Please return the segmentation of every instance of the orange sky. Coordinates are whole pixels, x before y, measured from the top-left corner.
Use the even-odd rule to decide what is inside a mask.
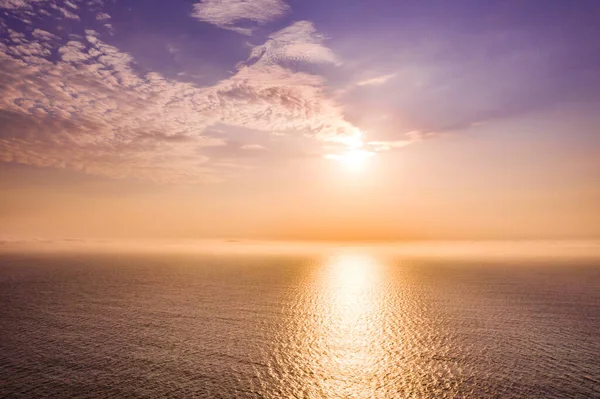
[[[0,233],[3,237],[88,238],[235,238],[338,241],[343,240],[487,239],[534,238],[600,238],[600,189],[598,183],[598,161],[593,150],[580,145],[567,146],[556,134],[538,138],[507,134],[500,140],[482,129],[465,137],[454,135],[419,142],[396,153],[371,157],[361,168],[349,169],[342,164],[318,158],[265,162],[259,168],[246,171],[233,179],[219,183],[178,185],[90,177],[59,170],[4,167],[2,175],[3,194],[0,200]]]

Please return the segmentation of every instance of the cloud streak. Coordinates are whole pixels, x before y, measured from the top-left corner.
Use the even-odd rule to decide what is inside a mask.
[[[356,83],[357,86],[376,86],[384,84],[397,76],[397,73],[391,73],[393,74],[389,74],[376,77],[368,79],[362,80]]]

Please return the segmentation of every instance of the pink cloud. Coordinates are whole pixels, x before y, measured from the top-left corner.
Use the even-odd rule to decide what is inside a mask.
[[[0,160],[44,167],[68,168],[110,177],[132,177],[163,182],[184,182],[221,179],[229,175],[210,156],[210,148],[227,144],[224,140],[206,134],[208,128],[217,124],[242,127],[272,133],[302,134],[317,141],[343,141],[357,130],[344,119],[342,108],[325,92],[323,77],[292,71],[278,63],[291,59],[309,62],[336,62],[337,58],[323,44],[324,39],[309,22],[300,22],[273,34],[262,47],[261,57],[252,56],[234,75],[211,86],[201,87],[167,78],[155,72],[139,73],[134,70],[135,61],[130,55],[101,40],[96,32],[87,29],[86,36],[65,42],[60,33],[36,30],[31,33],[11,32],[0,46],[0,119],[5,128],[0,136]],[[49,60],[52,52],[59,55],[59,60]]]
[[[198,20],[212,24],[224,29],[235,31],[239,33],[248,35],[252,33],[252,28],[242,27],[235,24],[241,21],[251,21],[261,25],[285,15],[289,10],[289,6],[281,0],[255,0],[251,1],[239,0],[203,0],[194,5],[192,16]]]

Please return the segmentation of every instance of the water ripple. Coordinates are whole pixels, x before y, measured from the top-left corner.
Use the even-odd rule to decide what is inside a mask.
[[[236,257],[50,256],[3,256],[0,261],[0,398],[155,398],[172,397],[231,398],[600,398],[600,289],[600,268],[593,266],[553,265],[512,267],[387,259],[364,253],[344,252],[316,258],[240,256]]]

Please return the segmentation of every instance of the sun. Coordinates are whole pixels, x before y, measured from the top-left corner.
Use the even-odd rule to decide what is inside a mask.
[[[368,157],[369,157],[373,154],[369,152],[364,150],[351,150],[342,155],[340,162],[345,165],[348,169],[355,170],[359,170],[364,168],[366,162]]]
[[[326,158],[334,160],[340,163],[345,166],[348,170],[355,171],[363,170],[369,158],[375,155],[373,152],[362,149],[351,149],[343,153],[337,154],[330,154],[326,155]]]

